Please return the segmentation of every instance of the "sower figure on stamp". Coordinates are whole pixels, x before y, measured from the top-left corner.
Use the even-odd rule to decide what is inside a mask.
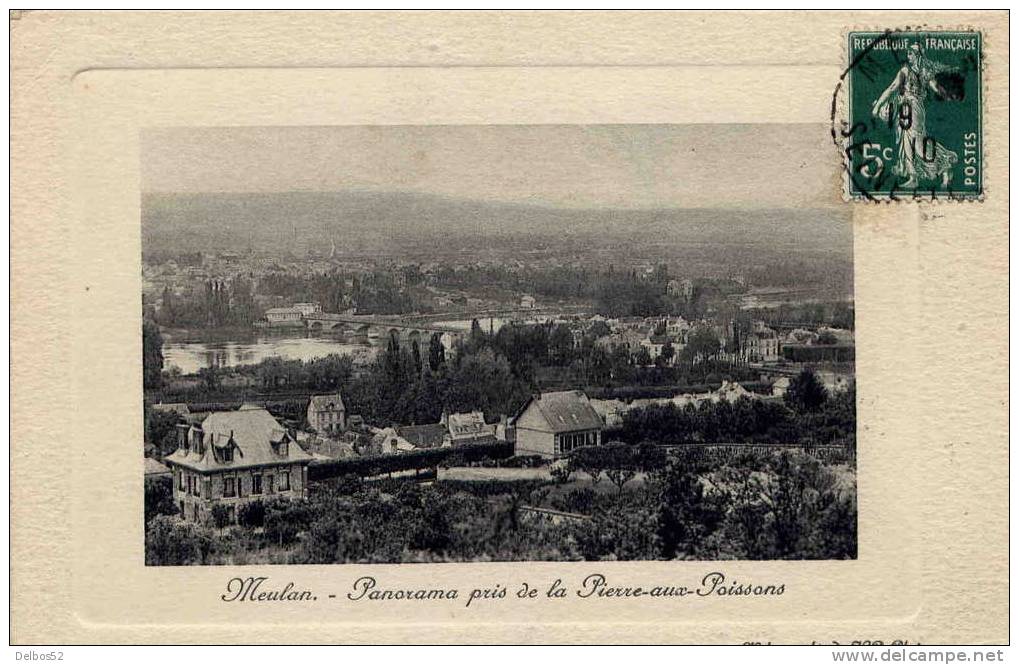
[[[936,76],[949,68],[928,58],[922,53],[918,44],[913,44],[907,53],[907,61],[874,104],[872,110],[873,115],[895,125],[897,159],[892,171],[898,176],[907,178],[900,186],[907,189],[917,187],[920,180],[932,181],[940,179],[943,187],[947,187],[952,180],[953,168],[958,161],[958,155],[927,134],[926,107],[928,95],[932,92],[942,94]]]

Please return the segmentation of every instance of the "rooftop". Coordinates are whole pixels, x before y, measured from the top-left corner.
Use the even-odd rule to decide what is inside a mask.
[[[594,409],[586,395],[580,390],[544,393],[533,397],[524,408],[525,410],[534,404],[554,432],[564,432],[602,428],[604,424],[600,417]]]
[[[441,446],[446,436],[447,432],[446,428],[440,423],[430,424],[406,426],[397,427],[397,434],[417,448],[436,448]]]
[[[200,425],[203,444],[201,452],[193,445],[179,448],[164,460],[198,471],[226,470],[258,466],[310,461],[311,457],[292,439],[281,424],[265,409],[252,404],[245,404],[235,411],[219,411],[210,413]],[[233,455],[230,461],[224,461],[224,451],[233,447]],[[285,455],[278,453],[278,444],[287,443]],[[194,432],[193,428],[188,431],[188,437]]]

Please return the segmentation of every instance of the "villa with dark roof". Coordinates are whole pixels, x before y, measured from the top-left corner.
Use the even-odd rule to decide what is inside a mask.
[[[178,449],[163,460],[173,472],[174,499],[186,520],[200,522],[209,520],[214,505],[225,505],[231,522],[235,521],[239,507],[256,499],[276,497],[301,498],[307,495],[307,465],[312,459],[277,420],[262,407],[245,403],[238,410],[211,412],[198,424],[178,425]]]
[[[601,434],[604,424],[585,394],[579,390],[536,394],[522,407],[513,420],[515,432],[515,455],[540,455],[547,458],[557,458],[567,455],[578,447],[601,445]]]

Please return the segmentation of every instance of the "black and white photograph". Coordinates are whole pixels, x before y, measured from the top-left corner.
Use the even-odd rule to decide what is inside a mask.
[[[766,124],[626,125],[475,125],[147,128],[141,134],[142,353],[145,563],[150,566],[551,561],[853,559],[857,557],[855,327],[852,211],[834,204],[833,151],[822,126]]]

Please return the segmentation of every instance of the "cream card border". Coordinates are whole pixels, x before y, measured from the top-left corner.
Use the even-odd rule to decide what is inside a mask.
[[[1007,88],[1007,15],[953,15],[953,22],[984,26],[987,42],[986,152],[989,201],[954,208],[905,205],[854,207],[858,374],[859,560],[848,562],[677,562],[436,564],[381,566],[147,568],[142,565],[140,352],[139,131],[154,126],[398,124],[539,124],[740,122],[798,124],[826,141],[830,97],[839,76],[839,38],[849,16],[799,15],[806,25],[794,28],[770,15],[671,17],[673,52],[700,64],[661,64],[660,44],[633,42],[657,66],[569,67],[363,67],[336,69],[124,69],[125,60],[69,35],[70,47],[53,41],[69,20],[59,13],[40,13],[14,28],[15,55],[12,148],[12,618],[15,642],[368,642],[553,641],[719,642],[878,639],[935,642],[1004,640],[1006,614],[1007,342],[1006,98],[996,85]],[[270,607],[221,603],[218,597],[233,574],[260,574],[343,597],[356,577],[370,572],[387,586],[472,586],[561,579],[574,584],[592,571],[631,584],[694,583],[713,569],[732,578],[787,585],[783,597],[701,601],[567,600],[557,603],[508,602],[476,607],[387,603]],[[330,27],[357,26],[379,34],[375,55],[402,44],[373,14],[358,20],[344,14],[313,28],[301,14],[276,35],[258,38],[270,51],[304,38],[287,27],[307,26],[306,48],[327,41]],[[478,47],[477,36],[498,30],[489,15],[473,33],[468,21],[429,14],[396,21],[395,30],[434,32],[501,61],[497,43]],[[184,34],[167,34],[153,17],[114,15],[84,29],[88,36],[111,26],[126,45],[128,28],[179,46],[184,56],[218,64],[206,45],[189,50]],[[581,45],[618,21],[623,36],[650,25],[644,15],[578,17],[563,55],[583,62]],[[211,13],[205,20],[244,40],[262,21]],[[537,32],[520,32],[518,46],[540,56],[548,47]],[[839,203],[838,152],[832,147],[831,206]],[[774,43],[809,56],[797,64]],[[48,56],[35,46],[50,39]],[[723,48],[737,38],[743,49]]]

